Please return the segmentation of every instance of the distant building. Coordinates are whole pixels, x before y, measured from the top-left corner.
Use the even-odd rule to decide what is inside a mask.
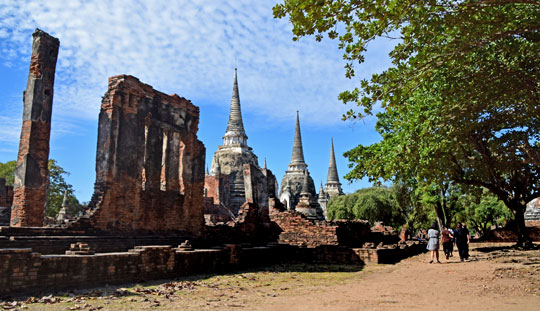
[[[313,180],[309,174],[304,158],[303,149],[300,126],[299,115],[297,111],[296,123],[291,161],[281,183],[279,199],[287,209],[296,210],[305,214],[309,217],[323,219],[323,213],[321,208],[316,200],[317,196]]]
[[[225,134],[223,138],[223,143],[214,154],[210,170],[205,177],[205,215],[214,215],[212,220],[223,220],[234,218],[238,213],[239,208],[246,202],[246,184],[243,176],[248,173],[243,165],[249,165],[249,175],[251,179],[247,190],[256,194],[249,197],[255,196],[259,208],[267,208],[268,198],[275,197],[276,182],[275,178],[265,166],[262,170],[259,166],[257,157],[253,152],[252,148],[247,145],[247,136],[243,125],[237,77],[237,70],[235,70],[232,97],[229,118]]]
[[[527,205],[524,217],[526,221],[540,221],[540,198],[536,198],[529,202]]]
[[[327,181],[323,190],[322,183],[321,185],[319,194],[318,201],[323,211],[326,219],[327,215],[327,210],[328,204],[331,198],[340,195],[344,195],[339,180],[334,150],[333,139],[331,139],[331,145],[329,165],[328,172]]]

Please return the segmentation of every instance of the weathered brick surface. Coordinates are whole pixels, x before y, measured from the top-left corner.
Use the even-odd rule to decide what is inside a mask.
[[[243,248],[238,245],[215,249],[201,249],[190,251],[180,251],[170,246],[138,246],[126,252],[108,253],[89,255],[44,255],[34,252],[30,249],[0,249],[0,295],[30,292],[50,291],[59,289],[88,287],[106,284],[117,284],[136,281],[143,281],[197,274],[206,274],[226,271],[233,269],[275,263],[283,258],[284,253],[277,249],[267,247]],[[235,248],[234,256],[231,256],[231,248]]]
[[[72,243],[83,242],[88,244],[90,248],[100,253],[105,252],[124,252],[138,245],[176,245],[190,238],[189,236],[126,236],[122,237],[112,236],[80,236],[73,235],[69,236],[11,236],[8,237],[0,236],[0,249],[5,248],[31,248],[36,252],[43,254],[63,254],[69,248]],[[200,247],[205,247],[209,245],[197,240],[196,245]]]
[[[398,262],[403,259],[426,252],[426,243],[422,243],[417,241],[407,241],[409,242],[374,248],[353,248],[352,251],[366,264],[390,264]]]
[[[135,77],[124,75],[110,77],[108,90],[103,98],[99,120],[95,191],[90,203],[91,213],[88,217],[72,224],[71,228],[89,228],[109,232],[182,232],[199,234],[204,224],[203,211],[203,196],[205,149],[203,144],[197,138],[199,115],[199,109],[189,101],[176,95],[166,95],[141,82]]]
[[[277,226],[280,232],[278,242],[284,244],[307,247],[315,247],[327,245],[354,247],[360,247],[366,242],[388,244],[395,244],[399,241],[399,237],[395,234],[386,231],[382,232],[370,230],[369,223],[363,220],[350,220],[320,221],[310,219],[303,214],[293,210],[289,210],[281,211],[277,208],[270,206],[270,218]]]
[[[205,219],[207,225],[213,225],[221,222],[225,223],[234,219],[235,215],[233,211],[227,207],[229,201],[230,191],[229,193],[230,181],[229,175],[219,174],[215,176],[206,175],[204,181],[205,192],[204,211]]]
[[[536,221],[530,220],[532,221],[525,221],[526,226],[529,227],[536,227],[540,228],[540,220]]]
[[[278,242],[282,244],[286,244],[298,246],[311,247],[315,247],[323,245],[339,245],[337,233],[337,226],[331,224],[327,222],[309,220],[302,214],[293,210],[282,211],[278,211],[272,208],[270,212],[270,219],[278,225],[282,232],[279,236]]]
[[[11,214],[11,207],[13,199],[13,186],[6,186],[6,181],[4,178],[0,178],[0,226],[9,226],[10,222]]]
[[[223,247],[208,249],[197,249],[189,251],[183,251],[171,246],[163,245],[138,246],[126,252],[106,253],[98,253],[91,255],[42,255],[29,248],[17,249],[0,249],[0,295],[11,295],[46,292],[63,289],[85,288],[107,284],[116,284],[146,281],[156,279],[168,279],[188,275],[217,273],[250,267],[265,266],[278,263],[312,263],[335,264],[393,263],[410,256],[425,252],[425,243],[412,242],[410,243],[380,248],[351,248],[340,246],[321,246],[309,248],[286,245],[251,247],[238,244],[228,244]]]
[[[6,179],[2,178],[0,178],[0,207],[11,207],[13,201],[13,197],[14,193],[13,192],[13,186],[7,186],[6,183]]]
[[[50,132],[53,98],[55,70],[59,46],[59,40],[38,29],[33,33],[32,53],[27,85],[23,98],[24,105],[19,149],[15,174],[13,206],[11,212],[11,225],[19,227],[30,226],[42,226],[45,208],[48,182],[48,164]]]

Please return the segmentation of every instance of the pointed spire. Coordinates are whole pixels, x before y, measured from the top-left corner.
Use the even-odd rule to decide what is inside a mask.
[[[331,151],[330,156],[328,173],[327,182],[335,182],[339,183],[339,177],[338,177],[336,161],[334,151],[333,138],[331,138]]]
[[[67,208],[69,204],[68,201],[68,192],[67,189],[64,193],[63,199],[61,207],[63,208]]]
[[[264,159],[264,168],[266,171],[267,167],[266,156]]]
[[[302,141],[301,134],[299,117],[299,113],[297,110],[296,123],[295,132],[294,136],[293,149],[291,161],[289,166],[295,166],[299,169],[304,169],[308,166],[305,163],[303,151]]]
[[[319,196],[324,195],[324,190],[322,182],[322,180],[320,184]]]
[[[238,86],[237,77],[237,70],[235,67],[235,72],[234,79],[232,97],[229,118],[227,126],[226,132],[223,138],[224,140],[224,145],[235,144],[246,145],[247,141],[247,136],[245,132],[242,119],[240,102]]]
[[[209,175],[209,171],[208,164],[206,166],[206,175],[208,176]]]

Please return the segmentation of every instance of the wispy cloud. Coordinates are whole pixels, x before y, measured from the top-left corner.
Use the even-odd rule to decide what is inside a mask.
[[[102,96],[106,89],[107,77],[118,74],[130,74],[164,92],[177,93],[195,102],[214,102],[229,106],[233,71],[236,64],[239,68],[239,79],[242,103],[245,110],[278,119],[293,117],[295,110],[300,109],[305,123],[338,123],[341,115],[347,108],[337,100],[337,93],[353,86],[353,82],[344,78],[343,60],[335,42],[316,43],[311,37],[292,43],[290,27],[286,20],[273,20],[271,8],[276,1],[257,1],[239,0],[223,2],[210,0],[202,1],[130,1],[119,0],[89,1],[81,0],[59,1],[26,1],[5,0],[0,3],[0,61],[6,65],[28,61],[31,50],[31,34],[36,26],[59,38],[61,42],[55,86],[55,113],[81,118],[96,118]],[[385,67],[385,63],[375,63],[361,74],[366,76]]]
[[[4,116],[0,116],[0,122],[2,129],[2,135],[0,135],[0,142],[5,143],[11,143],[18,142],[20,135],[20,129],[21,127],[20,120]]]

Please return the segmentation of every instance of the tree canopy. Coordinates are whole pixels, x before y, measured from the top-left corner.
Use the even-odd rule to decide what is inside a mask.
[[[540,195],[540,103],[540,1],[479,0],[360,0],[354,1],[288,0],[274,7],[274,16],[280,18],[288,16],[293,25],[294,39],[313,34],[317,40],[323,40],[325,33],[329,38],[338,40],[346,61],[346,77],[354,77],[356,64],[363,62],[368,43],[379,37],[397,38],[396,45],[390,54],[392,67],[361,82],[358,88],[342,92],[338,97],[345,103],[356,103],[360,109],[350,109],[344,119],[357,119],[373,113],[375,105],[381,105],[376,128],[383,138],[380,142],[367,146],[360,145],[345,154],[352,163],[352,170],[345,178],[356,179],[368,176],[372,181],[403,179],[426,185],[444,182],[486,188],[512,210],[517,224],[519,243],[529,242],[523,217],[527,202]]]
[[[373,187],[358,190],[354,193],[346,195],[333,197],[330,201],[328,207],[328,219],[363,219],[368,220],[372,224],[379,221],[396,228],[404,224],[406,216],[406,212],[402,210],[396,198],[396,194],[393,188],[379,187]]]
[[[2,178],[6,179],[6,185],[13,185],[14,181],[14,174],[16,166],[16,161],[9,161],[5,163],[0,162],[0,178]]]
[[[47,203],[45,212],[46,216],[55,217],[58,213],[62,206],[64,194],[66,191],[68,194],[68,213],[75,216],[83,207],[73,193],[73,187],[65,179],[70,173],[63,169],[54,159],[50,159],[48,164],[49,170],[49,184],[47,196]],[[0,177],[5,178],[7,185],[13,185],[14,179],[14,174],[16,166],[16,161],[9,161],[5,163],[0,163]]]

